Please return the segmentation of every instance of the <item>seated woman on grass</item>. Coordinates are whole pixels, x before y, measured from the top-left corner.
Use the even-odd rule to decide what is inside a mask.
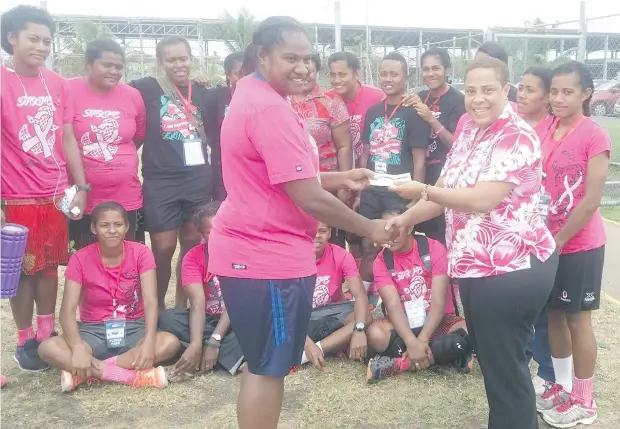
[[[230,321],[223,302],[218,278],[208,271],[208,240],[214,218],[221,204],[220,202],[211,202],[197,208],[193,219],[195,227],[203,237],[204,242],[190,249],[183,259],[181,267],[181,278],[183,289],[190,303],[190,309],[168,309],[159,315],[159,330],[174,334],[186,349],[176,364],[165,368],[169,381],[178,382],[200,373],[212,370],[218,365],[234,375],[243,361],[243,353],[233,332],[229,332]]]
[[[390,250],[384,249],[378,255],[373,264],[373,273],[376,286],[383,303],[387,318],[375,320],[369,329],[367,334],[370,347],[382,356],[369,361],[367,376],[368,382],[375,382],[385,377],[408,370],[421,371],[433,364],[447,364],[458,363],[466,371],[463,360],[472,350],[468,343],[465,320],[454,315],[455,311],[449,292],[449,279],[447,275],[447,260],[445,247],[439,242],[421,235],[412,236],[412,229],[402,229],[400,235]],[[400,213],[387,213],[383,215],[383,219],[390,219]]]
[[[324,355],[345,351],[348,347],[348,354],[351,359],[360,360],[366,357],[367,349],[367,341],[365,333],[372,319],[368,306],[368,297],[355,261],[353,255],[341,247],[329,243],[331,236],[331,228],[324,223],[320,223],[314,240],[317,269],[316,283],[313,298],[313,310],[310,321],[309,330],[302,357],[302,365],[310,361],[318,369],[325,366]],[[343,280],[346,280],[355,302],[346,302],[342,289]]]
[[[153,254],[149,248],[142,244],[124,240],[129,228],[127,211],[117,202],[104,202],[93,208],[91,229],[98,242],[78,250],[70,259],[66,271],[60,318],[63,335],[46,340],[40,345],[39,354],[42,360],[61,370],[61,390],[69,393],[86,380],[95,379],[141,387],[150,386],[164,389],[168,384],[163,367],[153,368],[155,364],[172,358],[180,348],[179,340],[169,333],[157,333],[158,310],[155,265]],[[75,320],[76,311],[79,307],[80,321]]]

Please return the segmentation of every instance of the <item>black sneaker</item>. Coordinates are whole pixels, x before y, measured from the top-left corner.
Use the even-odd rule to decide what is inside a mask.
[[[14,355],[14,359],[18,364],[19,368],[23,371],[30,372],[39,372],[44,371],[50,368],[50,365],[44,362],[39,358],[38,351],[39,343],[34,339],[30,339],[25,342],[24,346],[19,347],[18,346]]]
[[[393,358],[386,356],[378,356],[369,360],[367,371],[367,382],[370,384],[375,383],[385,378],[393,376],[401,372],[400,370],[400,366]]]

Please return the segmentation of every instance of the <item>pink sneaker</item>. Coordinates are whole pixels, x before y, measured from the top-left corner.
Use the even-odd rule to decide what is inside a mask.
[[[548,386],[546,391],[536,397],[536,403],[537,411],[542,413],[543,412],[554,409],[556,407],[565,403],[569,400],[569,394],[565,391],[561,385],[553,383],[550,387]]]
[[[587,407],[571,398],[566,402],[551,410],[543,412],[542,416],[544,421],[550,425],[557,428],[570,428],[579,424],[588,425],[595,423],[598,417],[596,404],[593,402],[591,407]]]

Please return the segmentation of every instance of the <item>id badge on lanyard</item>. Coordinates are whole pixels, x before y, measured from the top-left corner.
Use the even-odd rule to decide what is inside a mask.
[[[118,316],[118,314],[115,318],[109,319],[105,321],[105,328],[107,347],[112,349],[117,348],[121,348],[125,346],[126,332],[126,321],[124,316]]]
[[[537,209],[545,224],[548,224],[548,219],[550,206],[552,200],[550,194],[546,191],[544,186],[542,186],[541,189],[539,200],[537,205]]]
[[[205,164],[202,139],[193,137],[197,128],[192,123],[192,116],[194,115],[191,102],[192,98],[192,86],[190,82],[188,86],[188,95],[186,99],[176,86],[175,88],[179,99],[183,105],[185,115],[188,122],[188,130],[191,136],[186,138],[183,143],[184,163],[185,166],[196,166]]]
[[[123,243],[123,254],[116,278],[115,288],[111,290],[112,298],[113,317],[109,319],[105,320],[105,331],[107,347],[112,349],[125,347],[126,340],[126,320],[124,314],[126,310],[126,305],[117,305],[116,295],[119,289],[122,274],[122,270],[125,254]]]
[[[184,160],[185,166],[196,166],[205,164],[205,159],[203,149],[203,144],[201,140],[194,138],[190,138],[183,141]]]
[[[415,329],[424,326],[426,318],[426,313],[423,299],[418,299],[413,301],[404,301],[405,309],[410,329]]]

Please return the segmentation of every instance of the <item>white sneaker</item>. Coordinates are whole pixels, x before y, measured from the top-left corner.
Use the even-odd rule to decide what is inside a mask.
[[[594,402],[591,407],[587,407],[571,399],[563,404],[551,410],[547,411],[542,414],[543,420],[550,425],[556,428],[570,428],[579,424],[588,425],[595,423],[598,417],[597,408]]]

